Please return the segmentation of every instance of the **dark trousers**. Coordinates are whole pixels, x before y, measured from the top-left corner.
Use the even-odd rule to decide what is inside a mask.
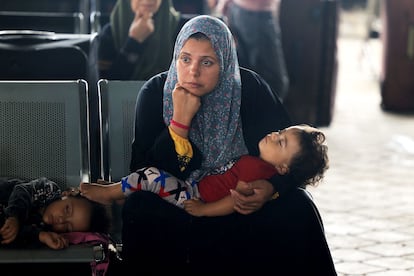
[[[242,66],[257,72],[263,77],[277,95],[283,100],[288,92],[289,80],[281,42],[282,38],[278,18],[271,12],[259,12],[246,10],[234,4],[230,4],[228,15],[228,24],[236,41],[239,63]]]
[[[236,213],[228,216],[205,218],[192,217],[183,210],[163,200],[153,193],[141,191],[131,194],[126,200],[123,211],[123,229],[122,233],[123,245],[123,262],[122,267],[129,276],[131,272],[137,275],[161,275],[174,272],[184,275],[212,275],[216,274],[235,275],[258,275],[267,271],[274,275],[304,275],[336,275],[331,255],[324,234],[319,213],[310,198],[302,190],[296,190],[284,197],[270,202],[252,215],[241,215]]]

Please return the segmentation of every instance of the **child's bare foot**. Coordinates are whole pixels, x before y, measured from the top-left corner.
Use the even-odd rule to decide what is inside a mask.
[[[115,201],[119,200],[124,199],[124,195],[122,192],[122,188],[120,183],[106,184],[91,183],[87,183],[81,182],[79,188],[82,195],[83,196],[93,201],[103,204],[107,205],[111,205]]]

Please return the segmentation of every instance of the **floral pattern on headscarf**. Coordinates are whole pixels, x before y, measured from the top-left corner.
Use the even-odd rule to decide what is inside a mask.
[[[177,37],[174,49],[173,59],[170,66],[164,89],[164,120],[168,126],[173,114],[172,92],[177,82],[177,77],[176,62],[180,52],[185,43],[191,35],[200,32],[208,37],[219,60],[220,64],[220,75],[218,83],[214,90],[202,97],[200,109],[192,120],[189,136],[190,139],[202,153],[202,164],[200,169],[193,172],[190,176],[190,181],[194,180],[198,181],[204,176],[215,170],[224,166],[229,162],[248,152],[244,142],[240,110],[241,102],[241,85],[240,72],[235,44],[232,34],[226,25],[219,19],[215,17],[207,15],[201,15],[193,18],[184,25]]]

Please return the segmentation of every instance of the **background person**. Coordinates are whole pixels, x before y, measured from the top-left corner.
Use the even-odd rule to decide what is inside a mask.
[[[110,22],[105,25],[99,35],[98,58],[99,78],[122,80],[146,80],[155,74],[168,69],[175,39],[178,32],[187,19],[182,16],[179,12],[175,10],[171,0],[118,0],[113,9],[110,16]]]
[[[285,62],[282,44],[282,39],[279,21],[279,14],[280,0],[216,0],[216,7],[213,11],[214,14],[224,17],[227,24],[232,32],[236,42],[237,49],[240,66],[251,69],[260,74],[283,101],[286,97],[289,87],[289,78]]]

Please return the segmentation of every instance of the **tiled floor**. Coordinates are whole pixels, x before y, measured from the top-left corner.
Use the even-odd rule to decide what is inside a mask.
[[[338,40],[338,56],[339,66],[334,117],[330,126],[322,128],[326,133],[329,147],[330,167],[323,182],[318,187],[309,189],[313,195],[322,215],[328,240],[335,263],[338,275],[401,276],[414,274],[414,115],[404,115],[385,112],[380,108],[381,97],[379,87],[379,78],[381,62],[381,43],[379,39],[364,41],[363,34],[364,14],[357,12],[341,12],[340,36]]]

